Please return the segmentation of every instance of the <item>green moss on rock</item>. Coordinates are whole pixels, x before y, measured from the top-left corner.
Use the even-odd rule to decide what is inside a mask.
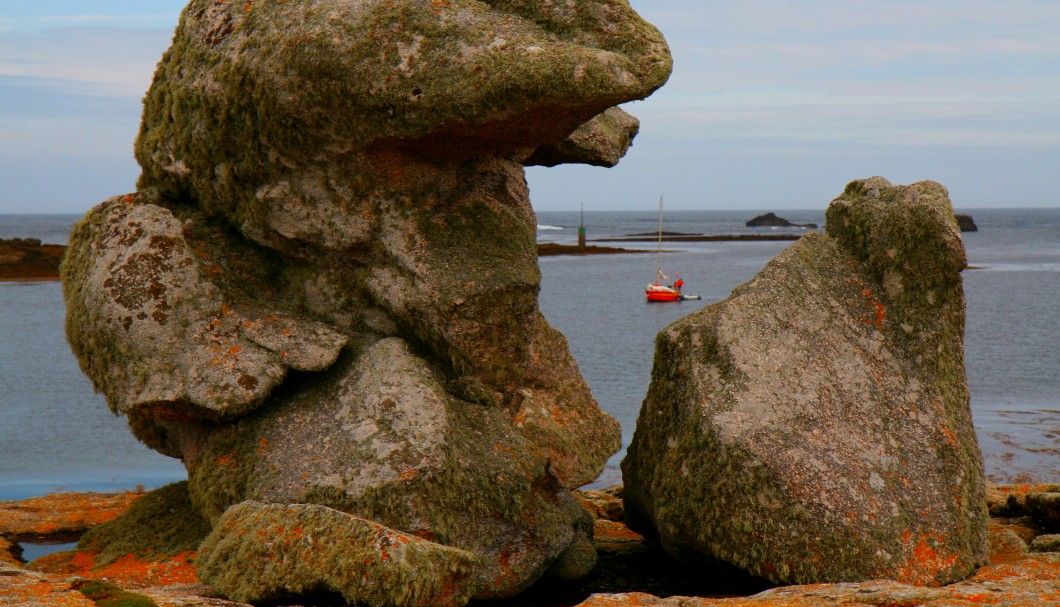
[[[88,581],[76,583],[74,587],[86,597],[96,603],[97,607],[158,607],[157,603],[145,595],[130,592],[112,583],[101,580]]]
[[[241,601],[271,600],[321,591],[336,591],[350,602],[378,607],[455,607],[465,604],[476,588],[470,583],[477,558],[471,553],[430,542],[324,506],[301,504],[284,505],[245,502],[228,509],[204,544],[196,565],[203,580],[229,597]]]
[[[443,380],[398,339],[386,339],[368,348],[359,356],[341,361],[337,368],[312,385],[286,395],[267,410],[243,419],[238,429],[221,425],[203,440],[204,447],[189,464],[190,491],[198,508],[217,522],[232,505],[247,499],[270,502],[319,504],[475,554],[473,593],[482,598],[510,596],[526,588],[557,562],[571,562],[561,568],[571,576],[586,562],[584,553],[567,553],[571,545],[591,546],[592,519],[552,474],[542,449],[517,433],[503,409],[462,402],[447,394]]]
[[[210,531],[210,527],[203,517],[195,511],[189,499],[187,482],[181,481],[152,491],[138,501],[125,513],[113,520],[93,528],[86,532],[78,544],[78,550],[90,550],[99,552],[96,562],[97,567],[108,565],[131,553],[143,558],[163,558],[197,550],[200,543]]]
[[[64,282],[70,313],[67,335],[84,368],[116,412],[128,414],[135,435],[159,451],[182,458],[189,470],[189,500],[204,518],[246,538],[214,532],[203,572],[232,596],[261,598],[331,589],[372,605],[445,605],[515,595],[549,570],[561,579],[581,576],[593,565],[592,522],[568,491],[593,479],[619,443],[618,424],[598,409],[561,336],[540,316],[533,213],[521,162],[538,146],[556,143],[607,108],[651,94],[670,74],[671,62],[664,38],[621,0],[558,3],[396,0],[363,2],[258,0],[241,4],[191,0],[147,94],[135,154],[141,166],[140,193],[108,201],[89,214],[75,232]],[[316,528],[313,541],[289,536],[290,552],[257,535],[288,515]],[[404,562],[374,564],[355,560],[388,554],[369,542],[369,531],[415,545]],[[601,134],[611,163],[622,154],[634,129],[616,109],[619,119]],[[124,549],[140,540],[107,530],[91,541]],[[257,557],[278,551],[290,559],[259,565]],[[357,545],[354,552],[339,553],[343,537]]]
[[[691,563],[717,557],[778,583],[812,583],[890,578],[921,585],[942,585],[966,578],[986,561],[986,522],[982,462],[972,425],[963,362],[963,297],[960,278],[963,255],[943,187],[930,183],[891,187],[882,180],[855,181],[828,210],[829,235],[809,234],[788,248],[727,299],[676,322],[658,335],[652,381],[623,468],[627,517],[633,526],[656,536],[670,553]]]
[[[147,96],[136,153],[143,170],[139,187],[155,186],[176,197],[189,196],[242,224],[260,191],[322,170],[321,159],[355,158],[359,152],[377,148],[406,149],[452,159],[458,149],[468,157],[558,142],[581,124],[613,105],[649,95],[668,78],[672,63],[663,37],[620,0],[595,0],[552,9],[528,3],[454,1],[437,4],[410,1],[349,4],[324,0],[305,2],[259,1],[247,6],[194,0],[184,11],[170,50],[164,55]],[[356,202],[372,190],[356,186],[344,199]]]

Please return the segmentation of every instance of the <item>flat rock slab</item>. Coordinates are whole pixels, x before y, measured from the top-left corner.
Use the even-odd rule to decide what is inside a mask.
[[[88,529],[114,519],[146,494],[141,492],[111,494],[89,493],[58,493],[17,501],[0,501],[0,537],[16,542],[27,541],[75,539]]]

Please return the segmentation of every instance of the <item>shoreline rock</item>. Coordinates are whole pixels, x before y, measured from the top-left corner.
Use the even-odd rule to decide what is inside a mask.
[[[544,581],[512,599],[496,601],[496,607],[547,607],[578,604],[582,607],[630,607],[650,605],[662,607],[829,607],[851,604],[881,605],[898,604],[922,606],[983,603],[1005,607],[1048,604],[1056,598],[1055,580],[1060,579],[1060,551],[1030,552],[1027,546],[1049,536],[1041,532],[1041,519],[1027,505],[1027,497],[1033,494],[1060,495],[1060,485],[990,485],[986,505],[993,514],[990,531],[991,561],[966,582],[935,588],[914,587],[884,580],[856,583],[764,588],[745,578],[739,581],[724,569],[707,584],[681,578],[687,572],[668,558],[654,542],[629,530],[624,523],[621,485],[601,491],[579,491],[574,494],[594,514],[594,537],[601,555],[598,566],[581,582]],[[14,605],[95,605],[77,590],[81,580],[108,578],[114,585],[149,598],[160,607],[246,607],[245,603],[221,600],[216,591],[198,580],[190,564],[194,553],[154,561],[130,554],[102,567],[93,551],[73,551],[48,555],[27,566],[4,557],[6,513],[20,512],[19,525],[37,529],[64,528],[69,513],[106,495],[115,496],[116,509],[129,508],[145,494],[58,494],[0,503],[0,594]]]
[[[637,254],[642,253],[652,253],[653,251],[641,249],[628,249],[613,247],[604,247],[589,245],[582,247],[575,245],[568,245],[553,243],[539,243],[537,246],[537,253],[539,257],[547,256],[570,255],[596,255],[619,254],[633,253]]]
[[[0,239],[0,281],[16,281],[59,280],[59,269],[66,247],[62,245],[48,244],[42,244],[41,240],[36,238],[17,238],[13,239]]]
[[[664,234],[661,240],[665,242],[715,242],[738,241],[794,241],[802,238],[805,234],[741,234],[719,235],[672,235],[668,236]],[[637,237],[630,236],[610,238],[591,239],[592,242],[657,242],[660,238],[647,236]]]
[[[89,529],[114,519],[126,511],[136,502],[147,494],[142,491],[117,493],[54,493],[17,501],[0,501],[0,537],[13,542],[36,542],[59,543],[76,540]]]

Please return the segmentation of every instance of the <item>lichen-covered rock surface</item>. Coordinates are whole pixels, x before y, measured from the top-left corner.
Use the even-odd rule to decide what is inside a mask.
[[[808,234],[773,260],[750,282],[734,290],[730,298],[676,322],[658,335],[652,380],[623,469],[627,518],[634,528],[656,536],[670,553],[690,563],[719,558],[778,583],[849,582],[884,578],[917,585],[937,586],[965,579],[985,562],[987,517],[981,457],[972,426],[963,361],[964,302],[961,275],[966,258],[945,188],[933,181],[898,187],[879,177],[852,182],[827,210],[827,234]]]
[[[939,588],[923,588],[888,581],[792,586],[765,590],[771,586],[723,565],[706,571],[681,566],[662,554],[656,544],[624,526],[620,485],[604,491],[575,491],[575,495],[596,513],[594,537],[602,559],[589,577],[574,581],[544,580],[515,599],[494,601],[499,607],[565,605],[608,606],[665,605],[699,607],[827,607],[844,605],[930,607],[989,605],[1004,607],[1036,607],[1060,603],[1060,555],[1052,535],[1042,534],[1044,519],[1024,505],[1020,497],[1041,492],[1055,492],[1056,486],[990,486],[989,501],[991,513],[1003,507],[1004,515],[992,517],[989,531],[990,563],[966,581]],[[201,557],[196,553],[158,560],[157,556],[128,554],[106,565],[91,546],[45,556],[26,566],[3,559],[4,538],[0,534],[0,605],[16,607],[102,604],[101,595],[138,595],[138,606],[152,601],[159,607],[249,607],[247,603],[221,600],[216,590],[199,582],[187,561],[211,559],[207,545]],[[259,567],[242,572],[245,578],[271,574],[278,568],[300,566],[295,560],[278,558],[312,545],[310,561],[322,566],[306,578],[324,579],[335,572],[324,557],[332,546],[315,546],[314,528],[349,516],[318,506],[247,504],[231,510],[230,517],[246,507],[253,516],[241,517],[231,529],[223,521],[216,533],[223,552],[224,535],[238,535],[248,520],[280,513],[285,521],[272,520],[273,533],[248,544],[233,542],[229,546],[260,551]],[[100,495],[62,494],[3,504],[8,509],[28,513],[26,523],[36,529],[56,528],[60,536],[67,528],[68,513],[79,504],[95,504]],[[185,484],[180,482],[153,493],[127,496],[140,499],[122,516],[157,517],[154,530],[180,525],[187,510]],[[379,539],[377,555],[389,555],[371,566],[384,568],[391,558],[404,558],[403,537],[360,521],[361,530],[373,529]],[[338,600],[328,595],[276,601],[277,607],[298,604],[333,604]],[[97,537],[117,531],[109,522],[89,531]],[[426,579],[412,581],[409,591],[421,592],[434,583]],[[430,580],[444,579],[445,575],[429,571]],[[419,539],[405,535],[408,544],[419,543]],[[121,511],[119,501],[106,508]],[[389,563],[400,572],[401,562]],[[357,532],[344,526],[341,533]]]
[[[593,480],[620,443],[619,427],[593,400],[561,335],[547,323],[536,306],[540,277],[535,251],[535,224],[523,169],[539,148],[552,150],[549,161],[613,165],[624,154],[637,130],[636,120],[613,106],[649,95],[668,78],[672,63],[663,36],[620,0],[553,4],[517,1],[267,0],[233,3],[194,0],[188,4],[147,96],[135,154],[143,169],[137,192],[102,202],[75,227],[63,267],[68,339],[88,376],[145,445],[184,461],[189,473],[185,501],[203,524],[241,531],[207,540],[202,577],[235,596],[268,599],[310,591],[341,592],[349,601],[373,605],[449,604],[515,595],[546,574],[563,580],[584,576],[595,562],[591,517],[569,491]],[[317,530],[266,575],[241,575],[273,548],[259,542],[281,516],[302,517]],[[94,536],[100,556],[106,546],[167,543],[171,540],[130,516]],[[368,565],[382,536],[412,545],[407,561]],[[322,556],[312,546],[340,540],[349,546]]]
[[[265,0],[241,4],[194,0],[186,7],[171,48],[163,58],[148,96],[136,155],[144,169],[141,184],[194,194],[205,208],[229,214],[237,224],[271,232],[336,230],[344,232],[346,246],[372,239],[380,198],[376,190],[390,175],[359,171],[352,177],[345,168],[378,158],[381,151],[410,151],[448,164],[478,156],[559,143],[579,126],[613,105],[647,96],[667,79],[672,64],[662,35],[634,13],[624,0],[592,0],[574,3],[541,3],[518,0],[362,1],[315,0],[300,2]]]

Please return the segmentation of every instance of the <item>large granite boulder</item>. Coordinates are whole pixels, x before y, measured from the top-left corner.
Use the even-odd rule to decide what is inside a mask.
[[[777,583],[809,583],[887,578],[919,585],[942,585],[966,578],[985,562],[987,522],[981,457],[972,425],[963,361],[964,300],[961,277],[965,256],[946,190],[933,181],[898,187],[881,178],[853,181],[827,210],[827,234],[809,233],[774,259],[750,282],[735,289],[729,298],[676,322],[658,335],[652,381],[623,468],[627,517],[633,527],[657,535],[669,553],[691,562],[720,558]]]
[[[637,121],[613,105],[647,96],[666,81],[671,64],[664,38],[620,0],[601,0],[559,5],[516,2],[313,1],[224,3],[193,0],[187,7],[147,97],[136,153],[143,170],[137,192],[103,202],[75,227],[63,271],[69,342],[89,377],[143,443],[185,462],[192,508],[215,528],[203,545],[201,575],[225,594],[257,600],[328,588],[354,602],[378,605],[460,604],[472,598],[511,597],[545,574],[578,578],[593,566],[592,520],[569,491],[594,479],[621,442],[617,423],[597,407],[562,337],[539,313],[534,219],[523,169],[538,148],[561,149],[562,161],[614,164],[629,146]],[[289,516],[302,521],[316,542],[350,544],[348,556],[314,554],[312,542],[291,547],[284,565],[260,576],[243,575],[253,559],[272,548],[255,543]],[[403,563],[367,566],[382,539],[411,546]],[[421,593],[406,582],[426,574]]]

